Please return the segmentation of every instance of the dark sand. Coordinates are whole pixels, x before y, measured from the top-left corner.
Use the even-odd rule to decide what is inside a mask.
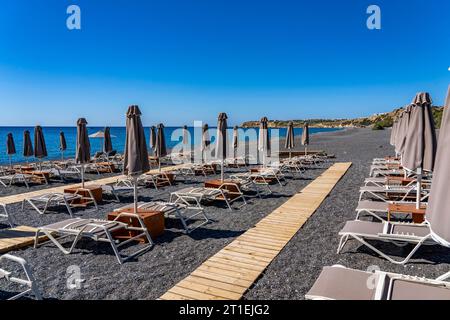
[[[231,212],[221,205],[207,207],[207,213],[214,221],[189,235],[182,234],[178,221],[168,220],[168,231],[156,241],[156,246],[150,251],[136,259],[122,265],[118,264],[108,245],[85,241],[79,244],[74,254],[64,255],[52,245],[46,245],[37,249],[30,248],[12,253],[28,259],[45,299],[155,299],[185,277],[203,262],[288,199],[321,173],[324,169],[312,169],[301,179],[289,179],[285,187],[273,186],[275,194],[264,199],[253,199],[246,207]],[[368,174],[370,161],[375,157],[392,154],[393,150],[388,144],[389,131],[373,131],[366,129],[352,129],[343,131],[312,136],[310,149],[322,149],[337,156],[337,161],[352,161],[353,165],[322,205],[272,263],[246,295],[245,299],[302,299],[319,274],[323,266],[340,264],[365,271],[370,266],[377,266],[383,270],[430,277],[436,277],[449,270],[450,256],[447,249],[435,247],[423,248],[415,255],[424,259],[415,259],[406,266],[396,266],[364,249],[354,241],[350,242],[340,256],[335,253],[338,243],[337,234],[347,219],[354,219],[359,187]],[[52,213],[42,216],[29,209],[21,213],[19,205],[15,205],[10,208],[16,223],[37,226],[68,218],[67,213]],[[183,187],[182,182],[160,190],[146,189],[141,191],[142,200],[167,200],[171,191]],[[66,269],[71,266],[81,267],[82,289],[68,289],[66,283],[69,276]],[[91,210],[76,212],[89,217],[101,217],[119,205],[115,203],[102,204],[99,213]],[[403,250],[385,243],[382,248],[394,254],[404,255]],[[195,185],[206,179],[198,176],[191,184]],[[0,288],[0,299],[7,296]],[[123,202],[132,202],[131,196]]]
[[[30,264],[45,298],[52,299],[156,299],[198,267],[201,263],[248,229],[300,190],[321,173],[323,169],[315,168],[308,171],[304,176],[294,179],[288,178],[285,186],[274,185],[270,186],[275,193],[262,199],[256,198],[250,199],[248,205],[232,211],[228,210],[223,203],[207,206],[206,212],[212,222],[196,230],[189,235],[183,233],[179,221],[172,219],[165,220],[167,229],[164,235],[156,239],[156,245],[148,252],[120,266],[108,244],[100,244],[90,241],[81,241],[72,255],[65,255],[52,244],[47,244],[37,249],[29,248],[11,253],[25,258]],[[36,226],[48,224],[68,218],[68,214],[62,209],[57,212],[40,215],[28,206],[23,212],[19,203],[8,207],[15,223]],[[168,200],[171,191],[190,185],[201,185],[206,177],[197,177],[186,184],[179,182],[174,186],[156,190],[149,188],[142,189],[140,193],[142,201],[159,200]],[[104,218],[108,212],[133,200],[131,196],[123,198],[122,204],[112,203],[103,203],[98,212],[92,209],[86,210],[75,210],[76,214],[86,217]],[[70,266],[79,266],[81,273],[81,278],[85,279],[81,289],[67,289],[67,282],[71,274],[66,272]],[[226,173],[236,171],[245,171],[245,169],[228,169]],[[0,290],[0,299],[6,297],[6,293]],[[236,201],[233,206],[237,209],[242,202]],[[207,179],[220,177],[211,175]],[[3,288],[9,291],[13,288]]]
[[[319,138],[313,138],[314,145],[336,155],[338,161],[352,161],[353,165],[316,212],[282,251],[267,269],[264,274],[245,295],[245,299],[303,299],[319,275],[323,267],[338,264],[348,267],[363,270],[378,268],[385,271],[435,278],[450,270],[450,250],[437,246],[422,247],[414,256],[410,263],[405,266],[393,264],[365,248],[353,239],[349,241],[341,254],[336,254],[339,239],[338,233],[347,220],[355,219],[359,193],[359,187],[363,184],[364,178],[368,176],[370,163],[373,158],[393,154],[393,148],[388,144],[390,130],[380,131],[375,131],[363,129],[353,130],[324,135]],[[398,259],[406,257],[412,246],[401,248],[391,244],[376,242],[372,242],[376,247]]]

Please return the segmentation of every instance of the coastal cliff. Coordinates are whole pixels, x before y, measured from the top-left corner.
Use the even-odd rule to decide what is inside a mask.
[[[308,122],[310,127],[323,128],[344,128],[355,127],[359,128],[368,127],[380,128],[391,127],[395,118],[403,111],[403,108],[399,108],[390,112],[377,114],[366,117],[350,119],[312,119],[290,120],[269,120],[269,127],[278,128],[286,127],[291,120],[294,124],[294,127],[302,127],[305,122]],[[434,119],[437,128],[439,128],[442,116],[443,107],[435,106],[432,109]],[[241,127],[247,128],[259,126],[259,121],[247,121],[242,123]]]

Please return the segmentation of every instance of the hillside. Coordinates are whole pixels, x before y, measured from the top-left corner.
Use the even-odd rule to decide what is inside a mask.
[[[372,127],[376,129],[381,129],[392,126],[393,120],[404,108],[400,108],[387,113],[373,115],[368,117],[349,119],[312,119],[290,120],[269,120],[269,126],[275,128],[287,127],[289,121],[293,121],[295,127],[302,127],[305,121],[309,123],[310,127],[324,128],[335,127]],[[432,108],[433,116],[435,120],[436,127],[439,128],[442,119],[443,107],[433,106]],[[247,121],[240,126],[245,127],[255,127],[259,126],[259,121]]]

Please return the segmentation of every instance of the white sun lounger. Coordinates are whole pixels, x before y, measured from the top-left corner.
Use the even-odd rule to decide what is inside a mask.
[[[167,216],[172,216],[179,219],[182,224],[186,234],[187,234],[204,225],[210,222],[202,207],[198,205],[192,206],[185,203],[177,202],[169,202],[154,201],[150,202],[138,202],[138,209],[142,209],[152,211],[163,212]],[[194,226],[190,226],[189,222],[199,215],[203,218],[203,222],[199,223]],[[125,209],[134,208],[134,204],[131,204],[115,210],[113,211],[120,212]],[[187,214],[188,212],[192,212],[192,214]]]
[[[153,242],[142,220],[138,215],[130,213],[125,213],[121,212],[117,216],[114,221],[101,220],[97,219],[89,219],[75,218],[69,219],[45,226],[37,228],[34,247],[37,248],[40,234],[44,233],[64,254],[68,254],[72,253],[76,245],[81,238],[88,238],[96,241],[109,243],[111,246],[117,259],[120,264],[131,258],[148,250],[153,246]],[[143,237],[148,243],[142,248],[131,254],[127,255],[120,253],[119,249],[127,244]],[[140,232],[133,236],[129,239],[119,242],[113,237],[113,233],[120,230]],[[130,226],[126,223],[120,222],[120,218],[130,218],[138,220],[140,226]],[[60,241],[68,237],[75,237],[67,250]]]
[[[414,202],[402,201],[390,201],[388,202],[380,201],[362,200],[364,201],[359,201],[358,205],[356,209],[357,214],[355,219],[359,221],[362,216],[367,215],[371,216],[382,222],[388,220],[384,216],[384,214],[387,214],[389,210],[389,204],[415,204]],[[422,205],[426,205],[426,203],[422,203]],[[383,214],[383,218],[381,215],[379,214]]]
[[[122,180],[118,180],[116,184],[112,185],[102,185],[102,191],[106,194],[108,194],[114,197],[116,202],[120,202],[119,194],[128,194],[134,192],[134,188],[133,183],[130,179],[124,179]],[[139,190],[142,187],[138,187]]]
[[[138,184],[140,184],[149,185],[149,184],[154,186],[157,191],[158,187],[163,186],[167,184],[172,185],[172,184],[169,178],[165,172],[161,172],[161,173],[154,174],[146,173],[139,176],[138,180]]]
[[[10,261],[19,264],[22,268],[23,273],[25,274],[25,278],[20,277],[16,277],[12,272],[0,267],[0,280],[4,280],[10,283],[19,284],[17,285],[25,286],[27,289],[19,293],[8,299],[9,300],[14,300],[30,294],[32,294],[36,300],[41,300],[42,298],[40,292],[37,287],[36,282],[29,266],[25,259],[12,255],[8,254],[0,255],[0,264],[6,261]]]
[[[427,223],[418,224],[395,222],[375,222],[356,220],[354,221],[347,221],[343,229],[339,232],[340,240],[337,251],[338,255],[343,249],[345,245],[350,238],[355,239],[389,261],[395,264],[406,264],[417,250],[423,245],[428,244],[434,245],[439,243],[433,237],[429,227]],[[397,245],[412,244],[416,244],[410,252],[403,260],[395,260],[366,241],[367,240],[375,240],[389,242]]]
[[[450,300],[450,282],[444,281],[450,276],[450,272],[443,275],[434,280],[425,278],[400,274],[379,271],[369,272],[350,269],[340,265],[335,265],[331,267],[324,267],[320,275],[310,290],[305,296],[306,299],[317,300]]]
[[[244,173],[240,173],[232,174],[230,175],[230,179],[240,181],[251,181],[257,191],[258,194],[261,198],[261,193],[259,189],[259,186],[265,186],[268,192],[268,194],[272,194],[273,193],[270,187],[269,178],[265,175],[261,174],[257,172],[246,172]]]
[[[378,199],[386,202],[392,200],[389,196],[394,196],[399,198],[399,201],[404,201],[410,196],[414,195],[417,189],[416,185],[406,186],[398,186],[394,185],[392,186],[386,185],[388,186],[377,187],[379,186],[365,186],[360,188],[360,192],[359,201],[363,199],[365,195],[369,195]],[[421,194],[422,200],[425,200],[429,195],[429,188],[422,187]]]
[[[73,202],[84,199],[91,201],[94,203],[96,209],[98,210],[97,204],[94,198],[88,197],[84,197],[77,193],[73,194],[71,193],[48,193],[36,196],[24,199],[22,202],[22,209],[23,211],[27,202],[40,214],[45,214],[50,206],[65,206],[70,216],[73,217],[72,207],[78,207]],[[43,209],[39,208],[39,203],[44,205]]]
[[[28,190],[29,186],[29,182],[30,182],[32,178],[32,175],[28,174],[18,173],[14,173],[16,174],[6,175],[0,176],[0,184],[4,186],[5,187],[9,187],[14,183],[24,183]]]
[[[202,201],[224,201],[230,210],[232,210],[231,203],[241,198],[244,202],[243,206],[247,203],[245,197],[241,191],[239,196],[234,198],[230,198],[229,195],[230,192],[224,188],[225,184],[218,188],[192,187],[186,188],[172,192],[170,198],[169,202],[178,202],[184,203],[187,205],[194,203],[199,206]]]

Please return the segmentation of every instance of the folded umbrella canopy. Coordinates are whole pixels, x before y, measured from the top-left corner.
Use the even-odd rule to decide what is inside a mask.
[[[398,121],[396,118],[393,122],[392,129],[391,127],[390,144],[391,146],[395,146],[395,139],[396,133],[398,122]]]
[[[263,159],[263,164],[265,167],[266,161],[266,157],[271,155],[270,154],[271,146],[268,127],[268,121],[267,117],[263,117],[260,121],[259,133],[258,150],[262,153]]]
[[[25,130],[23,134],[23,155],[27,160],[28,163],[28,158],[34,155],[33,147],[32,144],[30,136],[30,132],[27,130]]]
[[[407,136],[409,127],[410,119],[411,115],[412,105],[408,105],[403,112],[401,116],[400,124],[399,122],[399,127],[397,131],[397,135],[395,140],[396,144],[396,152],[402,156],[404,151]]]
[[[233,131],[233,155],[235,159],[237,156],[237,152],[239,145],[239,141],[238,126],[234,126]]]
[[[112,141],[111,137],[112,138],[110,131],[110,127],[105,127],[104,134],[104,144],[103,148],[104,153],[108,154],[113,151]]]
[[[39,159],[44,158],[48,156],[45,140],[44,134],[41,126],[36,126],[34,130],[34,156]]]
[[[224,181],[224,160],[226,159],[227,155],[227,117],[226,113],[220,113],[218,117],[217,133],[216,142],[216,150],[215,154],[217,159],[220,159],[221,163],[221,181]]]
[[[411,107],[408,128],[406,135],[402,159],[402,165],[405,169],[417,172],[417,208],[420,208],[421,188],[421,180],[423,171],[433,171],[437,145],[436,133],[431,108],[432,99],[428,93],[418,93],[414,99]]]
[[[202,143],[201,147],[202,155],[202,162],[204,162],[205,158],[205,153],[209,146],[211,142],[209,134],[209,128],[208,124],[204,124],[202,128]]]
[[[158,163],[159,173],[161,170],[161,158],[167,155],[167,151],[165,139],[164,128],[164,126],[161,122],[157,127],[156,143],[155,150],[155,155],[156,155],[158,159]]]
[[[305,155],[307,155],[307,147],[309,144],[310,143],[309,138],[309,127],[308,123],[305,122],[303,126],[301,140],[302,145],[305,146]]]
[[[151,126],[150,129],[150,148],[151,148],[153,152],[155,152],[156,144],[156,128],[155,126]]]
[[[75,159],[76,163],[81,164],[81,170],[82,188],[84,188],[84,178],[85,164],[89,163],[91,159],[90,150],[90,143],[86,125],[88,124],[85,118],[80,118],[77,122],[77,131],[76,148],[76,152]]]
[[[16,150],[14,140],[12,133],[8,133],[7,136],[6,147],[6,151],[9,158],[10,166],[11,168],[12,166],[12,157],[15,153],[16,155]]]
[[[59,135],[60,145],[59,144],[59,149],[61,153],[61,156],[63,162],[64,160],[64,153],[67,149],[67,145],[64,132],[61,131]]]
[[[131,176],[134,181],[134,213],[138,213],[137,202],[138,204],[137,184],[137,180],[140,175],[150,170],[150,167],[147,148],[147,144],[144,131],[141,120],[141,113],[139,108],[137,105],[133,105],[128,108],[126,116],[126,136],[124,160],[124,174]]]
[[[190,151],[191,147],[189,139],[189,133],[187,125],[184,125],[183,128],[183,134],[182,138],[183,148],[183,154],[187,155],[186,154],[186,151],[189,156],[189,160],[191,155]]]
[[[450,205],[450,198],[448,195],[448,183],[450,180],[450,119],[450,86],[449,86],[443,114],[442,121],[439,133],[439,141],[435,161],[434,171],[429,200],[425,217],[429,224],[433,239],[447,247],[450,247],[450,215],[449,211]]]
[[[291,150],[295,147],[295,143],[294,138],[295,138],[294,133],[294,129],[292,120],[288,123],[286,136],[285,143],[285,148],[289,150],[289,160],[291,157]]]

